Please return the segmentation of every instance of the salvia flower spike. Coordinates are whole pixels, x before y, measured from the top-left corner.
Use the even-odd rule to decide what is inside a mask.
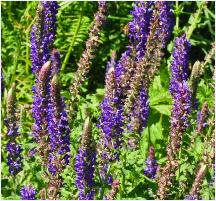
[[[117,193],[120,186],[120,182],[118,180],[114,180],[112,183],[111,190],[107,196],[105,196],[104,200],[114,200],[115,198]]]
[[[7,127],[7,136],[9,140],[6,146],[6,149],[8,153],[8,157],[7,158],[8,162],[7,163],[9,167],[9,172],[11,175],[15,175],[20,171],[22,170],[22,159],[23,159],[21,155],[22,150],[21,145],[17,143],[16,139],[19,135],[17,122],[16,113],[16,88],[15,83],[13,83],[11,88],[8,93],[7,98],[7,117],[5,120],[5,124]]]
[[[60,93],[61,89],[59,75],[61,65],[60,60],[60,55],[58,51],[54,49],[52,52],[51,60],[52,78],[50,82],[50,97],[48,105],[48,118],[49,148],[48,165],[48,169],[51,174],[49,176],[49,184],[48,199],[55,199],[59,192],[59,188],[60,188],[62,184],[62,180],[60,175],[69,163],[70,155],[70,129],[68,123],[67,114],[65,110],[65,105],[64,100]]]
[[[22,200],[36,200],[36,191],[34,187],[30,184],[31,185],[27,185],[23,187],[20,191],[20,195]]]
[[[99,168],[100,175],[104,183],[112,184],[112,176],[107,174],[109,163],[114,160],[118,157],[117,151],[121,144],[121,138],[123,129],[122,128],[122,111],[118,104],[119,104],[119,100],[116,94],[116,84],[115,73],[114,69],[115,65],[114,59],[113,57],[109,63],[108,62],[107,68],[106,79],[105,96],[100,106],[102,111],[99,120],[100,135],[101,137],[98,144]]]
[[[89,38],[86,43],[86,48],[81,57],[78,63],[78,68],[74,76],[74,80],[70,89],[71,95],[70,115],[71,119],[75,114],[75,111],[77,98],[80,88],[82,84],[85,80],[88,73],[90,69],[90,66],[92,62],[92,60],[95,56],[95,53],[99,44],[99,33],[106,19],[106,14],[105,16],[107,9],[106,2],[99,2],[98,10],[94,17],[94,20],[89,32]]]
[[[188,118],[191,111],[191,91],[188,86],[187,82],[189,70],[188,68],[189,62],[189,55],[190,45],[189,41],[186,40],[186,35],[181,36],[183,37],[177,38],[176,38],[174,51],[173,54],[173,61],[171,65],[171,71],[170,92],[173,98],[173,107],[171,117],[171,136],[170,136],[172,152],[175,153],[177,152],[180,146],[182,136],[185,131],[189,125]]]
[[[46,167],[47,160],[48,146],[47,138],[48,136],[47,130],[46,130],[48,125],[47,114],[48,116],[47,108],[49,99],[49,95],[50,85],[48,84],[50,79],[51,69],[51,62],[47,61],[42,67],[38,76],[38,79],[36,84],[33,88],[34,95],[33,98],[33,104],[32,111],[33,117],[35,121],[33,125],[32,132],[33,135],[35,139],[38,144],[37,151],[41,156],[44,164],[42,164]]]
[[[198,112],[197,117],[197,125],[196,129],[197,133],[199,133],[203,131],[203,130],[207,125],[207,119],[209,114],[208,103],[206,102],[204,102],[202,106],[201,111]]]
[[[55,37],[56,33],[56,20],[59,5],[58,7],[57,1],[40,1],[38,5],[36,16],[36,23],[33,25],[31,35],[30,41],[31,43],[31,53],[30,53],[32,64],[32,72],[38,74],[43,64],[49,60],[50,56],[50,51],[52,50]]]
[[[82,139],[81,146],[78,150],[75,161],[75,170],[77,175],[76,180],[76,186],[79,191],[78,198],[80,200],[93,200],[94,198],[95,193],[94,186],[95,186],[94,179],[94,175],[95,167],[94,167],[96,159],[96,151],[94,147],[92,136],[92,125],[91,121],[89,117],[87,117],[85,121],[82,135]]]
[[[159,187],[157,193],[160,199],[164,199],[167,195],[168,186],[170,186],[172,182],[172,179],[178,167],[178,155],[181,143],[182,137],[189,125],[189,117],[191,110],[191,92],[187,84],[188,76],[189,55],[190,45],[189,41],[186,40],[186,34],[180,37],[175,39],[175,45],[173,55],[173,60],[171,66],[171,75],[170,88],[170,92],[173,98],[173,106],[171,115],[171,119],[170,142],[167,146],[167,157],[168,161],[164,168],[162,168],[161,175],[159,179]]]
[[[190,195],[187,195],[185,199],[191,200],[195,200],[199,199],[199,193],[201,186],[203,182],[204,177],[206,173],[207,165],[203,163],[200,163],[200,166],[196,174],[195,180],[192,186],[192,188],[189,194]]]
[[[149,31],[150,31],[150,19],[152,14],[154,2],[150,1],[146,2],[136,2],[136,4],[133,9],[134,10],[130,13],[133,15],[133,18],[131,22],[130,21],[128,25],[129,27],[129,34],[128,34],[130,41],[131,46],[135,49],[135,60],[138,60],[144,56],[145,52],[145,48]]]
[[[138,61],[135,68],[131,82],[128,92],[128,95],[125,101],[124,114],[131,114],[132,117],[134,112],[135,115],[137,112],[133,110],[135,102],[144,97],[148,94],[148,89],[149,85],[158,69],[160,65],[160,61],[162,56],[162,49],[164,48],[165,44],[171,33],[173,25],[171,6],[170,2],[164,2],[155,2],[155,7],[152,12],[150,20],[149,31],[145,44],[146,44],[144,54]],[[145,125],[148,113],[148,100],[149,99],[145,98],[145,102],[142,103],[142,107],[145,111],[146,117],[140,122],[144,124],[140,126],[135,125],[135,131],[141,131]],[[143,94],[145,91],[146,95]],[[137,121],[134,122],[137,124]],[[141,94],[141,90],[143,91]]]
[[[149,155],[146,161],[146,166],[144,172],[145,175],[152,179],[154,179],[156,175],[157,171],[158,164],[155,158],[154,147],[152,146],[150,146],[149,151]]]

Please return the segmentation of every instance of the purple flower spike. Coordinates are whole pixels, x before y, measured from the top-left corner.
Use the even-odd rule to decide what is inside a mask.
[[[48,198],[51,199],[56,199],[60,188],[62,184],[62,179],[60,175],[64,170],[69,163],[70,155],[70,131],[67,114],[65,108],[66,108],[65,104],[64,99],[61,95],[61,86],[59,76],[60,69],[61,67],[60,56],[59,52],[53,48],[51,58],[51,74],[49,84],[49,95],[46,110],[47,108],[48,135],[49,137],[47,142],[49,147],[48,154],[48,171],[52,174],[50,174]]]
[[[111,185],[113,180],[112,176],[108,174],[108,171],[110,162],[114,161],[119,158],[118,150],[121,146],[122,141],[123,123],[123,108],[121,104],[121,101],[118,95],[116,84],[115,63],[113,57],[109,63],[108,62],[107,68],[106,81],[105,96],[100,106],[102,111],[101,112],[99,127],[101,131],[101,138],[98,145],[98,151],[100,160],[99,161],[99,170],[101,178],[106,184]]]
[[[173,107],[171,117],[171,144],[172,150],[174,153],[179,149],[181,141],[182,135],[185,131],[189,125],[188,118],[191,111],[191,92],[189,88],[187,83],[188,75],[188,71],[189,55],[190,45],[189,41],[186,40],[186,36],[185,33],[182,37],[178,38],[176,38],[175,42],[175,46],[173,54],[173,61],[171,65],[171,71],[170,92],[173,98]]]
[[[78,196],[79,200],[93,200],[94,198],[95,193],[94,186],[95,186],[94,179],[94,172],[95,168],[94,167],[96,159],[96,153],[94,148],[92,136],[91,131],[92,127],[91,126],[91,122],[89,117],[87,117],[87,118],[84,125],[82,136],[82,141],[81,146],[78,150],[78,152],[76,156],[75,165],[75,170],[77,175],[76,180],[76,186],[79,191],[79,192]]]
[[[54,73],[50,86],[50,99],[48,105],[48,120],[49,142],[50,147],[49,162],[49,166],[48,168],[51,173],[55,175],[62,172],[62,168],[63,168],[69,163],[70,143],[70,129],[68,123],[67,114],[65,110],[65,105],[64,100],[60,93],[61,89],[60,82],[58,74],[59,73],[61,64],[60,63],[60,57],[59,53],[55,50],[53,50],[51,58],[52,59],[51,68]]]
[[[155,159],[154,147],[152,145],[149,150],[149,156],[146,161],[146,166],[144,172],[145,175],[150,178],[153,179],[155,178],[157,171],[158,164],[156,160]]]
[[[207,102],[204,102],[202,106],[202,107],[201,111],[198,112],[197,117],[197,125],[196,129],[197,133],[198,133],[202,132],[204,128],[208,125],[207,120],[207,119],[209,115],[209,111]]]
[[[36,198],[35,199],[36,193],[36,192],[35,188],[31,185],[26,185],[28,186],[25,186],[21,189],[20,193],[22,201],[23,200],[35,200]]]
[[[159,187],[157,191],[157,195],[161,200],[166,198],[169,187],[172,183],[173,176],[178,168],[178,155],[181,144],[181,140],[184,133],[189,125],[189,116],[191,112],[192,103],[191,95],[191,91],[188,86],[187,82],[188,76],[189,52],[191,44],[186,39],[186,34],[180,37],[175,39],[175,45],[173,55],[173,60],[171,66],[170,92],[172,96],[173,100],[173,106],[172,110],[170,124],[171,122],[170,137],[170,142],[167,146],[167,158],[168,160],[166,166],[162,169],[160,178],[158,184]]]
[[[128,24],[129,26],[129,38],[132,46],[134,46],[136,51],[136,58],[134,59],[138,60],[144,56],[145,52],[145,47],[147,40],[148,34],[150,30],[150,19],[152,14],[154,2],[150,1],[146,2],[137,2],[133,9],[134,10],[130,13],[133,15],[133,20]]]
[[[16,90],[15,84],[14,83],[8,93],[7,100],[7,119],[5,119],[5,124],[7,127],[7,135],[9,140],[6,146],[6,149],[8,153],[7,160],[8,160],[7,163],[9,167],[9,172],[11,175],[15,175],[20,171],[22,170],[22,161],[23,157],[21,155],[22,150],[21,145],[17,143],[16,139],[19,135],[18,130],[16,114],[16,94],[15,90]]]
[[[140,133],[141,133],[146,126],[149,114],[149,100],[147,92],[145,88],[146,87],[142,87],[139,94],[138,98],[136,99],[133,112],[131,116],[131,120],[129,126],[129,130],[134,131]]]
[[[31,35],[30,41],[31,43],[31,52],[30,54],[32,62],[32,72],[34,73],[38,73],[44,63],[48,61],[50,57],[50,52],[53,47],[53,43],[55,38],[56,32],[56,17],[58,9],[58,5],[56,1],[43,1],[38,4],[37,12],[36,23],[33,25]]]
[[[159,7],[159,13],[160,11],[159,17],[159,21],[160,29],[158,34],[164,35],[161,37],[162,41],[162,49],[163,47],[164,49],[168,39],[169,39],[173,29],[174,23],[174,18],[173,14],[171,10],[172,4],[172,2],[166,1],[160,1],[159,3],[158,1]]]

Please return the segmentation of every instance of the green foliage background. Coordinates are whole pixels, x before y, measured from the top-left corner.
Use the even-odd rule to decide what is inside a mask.
[[[20,199],[19,192],[22,186],[31,182],[39,192],[46,184],[46,179],[41,168],[38,157],[28,158],[28,151],[35,146],[31,133],[31,128],[33,121],[31,113],[32,93],[32,87],[34,83],[34,77],[31,72],[30,49],[30,31],[35,19],[35,10],[38,2],[8,2],[2,1],[1,6],[2,16],[1,20],[2,46],[1,53],[2,69],[5,79],[5,89],[2,101],[2,113],[1,120],[2,130],[1,143],[2,147],[1,156],[2,164],[1,173],[2,199]],[[150,144],[154,145],[158,163],[163,166],[166,159],[166,146],[169,134],[169,121],[172,105],[172,101],[169,91],[169,83],[171,55],[175,37],[181,35],[186,31],[191,33],[190,39],[192,46],[190,57],[190,68],[196,60],[202,61],[210,49],[215,37],[215,27],[214,2],[209,2],[201,9],[202,2],[185,2],[173,2],[173,10],[176,21],[172,37],[167,46],[160,70],[156,76],[150,88],[150,115],[147,128],[143,132],[138,147],[134,149],[123,148],[121,152],[121,160],[111,167],[110,171],[121,183],[117,199],[155,199],[154,195],[157,187],[157,182],[144,176],[143,172]],[[71,148],[73,157],[70,165],[63,174],[64,182],[61,193],[61,199],[77,199],[77,191],[75,187],[74,157],[79,146],[81,133],[85,116],[85,111],[89,110],[92,114],[93,123],[93,133],[96,141],[100,136],[96,126],[98,117],[100,113],[99,105],[103,98],[105,72],[106,64],[109,60],[112,52],[115,50],[119,59],[128,42],[127,36],[124,31],[124,27],[132,18],[130,12],[134,2],[116,2],[108,2],[109,6],[108,17],[106,24],[100,34],[100,45],[98,49],[89,74],[82,88],[78,106],[79,110],[78,115],[71,133]],[[68,103],[70,99],[69,87],[73,80],[73,75],[77,68],[77,63],[85,47],[85,42],[88,37],[88,31],[97,8],[97,2],[59,1],[60,8],[58,15],[58,27],[55,45],[60,52],[63,66],[61,74],[62,88],[62,94]],[[190,189],[193,183],[198,162],[204,158],[203,153],[206,148],[205,141],[205,135],[210,136],[214,133],[214,126],[206,128],[206,134],[197,136],[195,142],[191,143],[191,139],[195,136],[194,128],[196,127],[196,111],[191,115],[191,125],[184,137],[180,158],[181,167],[177,175],[178,181],[170,193],[171,199],[183,199]],[[10,87],[14,81],[17,85],[17,114],[19,118],[20,135],[19,140],[23,147],[24,169],[14,178],[9,175],[6,161],[7,154],[5,148],[7,140],[6,131],[3,121],[5,117],[5,98]],[[214,88],[213,76],[214,66],[214,61],[206,66],[198,88],[199,109],[204,101],[208,101],[211,111],[209,122],[214,125],[214,102],[213,98]],[[214,187],[209,184],[214,171],[210,167],[202,186],[201,195],[202,199],[214,199]],[[125,143],[132,135],[127,133],[124,137]],[[96,179],[97,191],[102,184]],[[105,185],[105,193],[109,190]],[[194,14],[198,12],[198,17]]]

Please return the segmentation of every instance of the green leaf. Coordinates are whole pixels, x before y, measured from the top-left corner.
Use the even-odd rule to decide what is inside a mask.
[[[162,114],[169,116],[171,115],[171,113],[172,105],[154,105],[152,106],[151,107],[151,108],[156,110]]]

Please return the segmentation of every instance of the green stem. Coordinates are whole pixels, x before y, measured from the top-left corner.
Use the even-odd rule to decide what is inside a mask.
[[[126,151],[123,155],[122,166],[121,171],[122,175],[122,179],[121,183],[122,185],[122,189],[120,195],[122,200],[123,195],[124,197],[125,191],[125,183],[126,179],[125,178],[125,174],[124,170],[126,169]]]
[[[26,68],[26,74],[28,74],[29,70],[29,44],[28,46],[29,40],[29,32],[24,33],[26,34],[26,56],[25,60]],[[29,4],[29,3],[27,0],[27,9]],[[28,23],[28,16],[27,18],[27,25]]]
[[[190,38],[193,32],[196,28],[199,20],[199,18],[203,10],[205,3],[205,1],[203,1],[199,7],[195,15],[195,19],[194,19],[192,24],[191,25],[188,29],[187,34],[187,39],[191,39]]]
[[[112,16],[110,15],[106,18],[113,20],[119,20],[128,22],[130,19],[128,18],[122,17]]]
[[[62,70],[63,72],[65,68],[69,59],[70,55],[72,50],[77,37],[77,35],[79,31],[80,28],[83,15],[84,8],[86,4],[86,3],[85,1],[83,5],[82,3],[81,11],[77,24],[76,29],[71,42],[66,55],[64,60],[62,64]]]
[[[175,4],[177,12],[176,13],[176,21],[175,28],[178,29],[179,27],[179,8],[178,1],[176,1],[176,6]]]
[[[16,72],[18,64],[18,59],[20,55],[21,40],[20,37],[22,33],[21,32],[20,30],[20,35],[18,39],[17,49],[17,53],[15,55],[14,63],[14,67],[11,80],[10,81],[10,86],[16,79]]]

